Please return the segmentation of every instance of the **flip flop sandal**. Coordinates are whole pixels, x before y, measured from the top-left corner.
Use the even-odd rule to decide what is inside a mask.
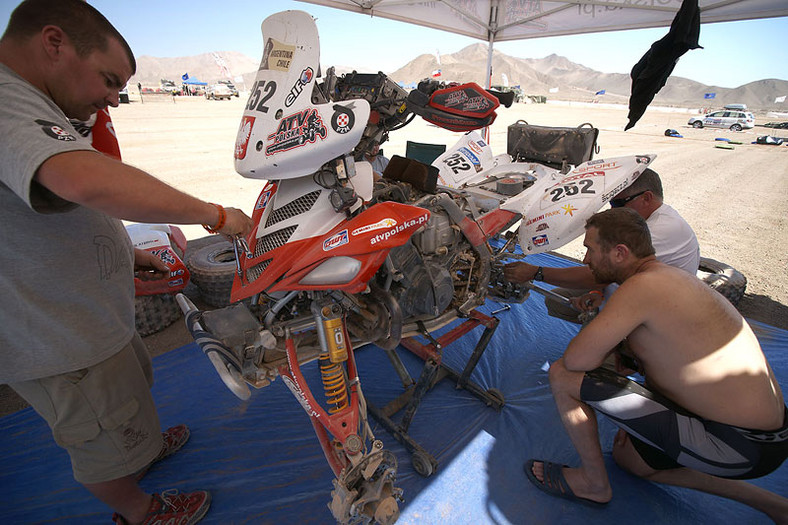
[[[567,466],[542,460],[529,459],[524,466],[524,470],[528,478],[537,488],[550,495],[574,501],[598,508],[606,506],[608,502],[598,502],[575,495],[564,478],[563,468]],[[544,466],[544,481],[540,481],[533,473],[533,466],[536,461],[541,461]]]

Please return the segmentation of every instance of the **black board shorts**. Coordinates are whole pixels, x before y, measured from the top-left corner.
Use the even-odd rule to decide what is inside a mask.
[[[783,427],[773,431],[749,430],[707,420],[690,413],[666,398],[636,382],[607,369],[599,368],[586,373],[581,388],[581,400],[605,415],[629,434],[637,451],[650,467],[659,470],[686,467],[719,477],[734,479],[751,479],[766,475],[778,468],[788,456],[788,408],[785,409]]]

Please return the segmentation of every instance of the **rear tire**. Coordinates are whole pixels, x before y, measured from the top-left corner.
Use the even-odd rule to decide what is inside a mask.
[[[181,317],[182,313],[173,295],[167,294],[156,294],[158,295],[139,296],[135,297],[135,323],[136,329],[140,336],[144,337],[160,331],[169,326],[174,322]]]
[[[694,123],[693,121],[692,127],[698,129],[703,128],[703,123],[700,121],[695,121]]]
[[[192,282],[197,286],[204,301],[208,304],[215,307],[223,307],[230,304],[230,295],[236,270],[236,259],[232,243],[221,237],[217,242],[203,247],[188,255],[185,262],[190,274]]]
[[[742,131],[742,126],[738,124],[733,124],[730,128],[730,130],[737,132]]]
[[[735,306],[737,305],[743,296],[746,289],[747,280],[742,274],[732,267],[724,263],[712,259],[701,257],[697,276],[712,288],[720,293]]]

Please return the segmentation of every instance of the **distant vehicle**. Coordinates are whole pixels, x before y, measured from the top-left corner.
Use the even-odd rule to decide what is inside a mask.
[[[752,113],[743,111],[721,110],[702,116],[689,118],[688,124],[695,128],[712,127],[727,128],[733,131],[740,131],[745,128],[749,129],[754,127],[754,116]]]
[[[119,103],[123,103],[127,104],[130,103],[128,90],[126,86],[123,89],[119,91]]]
[[[230,100],[233,94],[229,87],[225,84],[221,83],[217,83],[209,87],[206,92],[206,98],[210,100],[216,100],[225,99]]]
[[[161,90],[168,93],[180,92],[180,89],[173,81],[165,79],[160,79]]]
[[[747,107],[746,104],[728,104],[724,106],[724,109],[729,110],[747,111]]]
[[[217,83],[226,85],[230,90],[233,96],[238,97],[239,97],[239,93],[237,89],[234,85],[230,80],[221,80]]]

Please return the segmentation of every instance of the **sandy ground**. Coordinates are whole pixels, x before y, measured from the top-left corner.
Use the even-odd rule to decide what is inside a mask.
[[[622,155],[656,153],[658,157],[652,166],[662,177],[667,202],[679,211],[694,229],[699,240],[702,255],[728,263],[748,278],[747,292],[738,307],[746,317],[788,330],[788,220],[782,207],[788,194],[788,147],[749,144],[759,135],[788,136],[788,131],[759,127],[738,133],[716,129],[694,129],[686,125],[690,115],[685,111],[650,108],[634,129],[624,132],[628,111],[623,107],[572,103],[553,103],[544,105],[522,104],[500,109],[490,133],[494,153],[506,153],[507,126],[522,118],[536,125],[575,126],[588,121],[600,129],[598,158]],[[151,173],[175,187],[203,199],[243,209],[249,214],[264,182],[242,178],[233,169],[233,147],[246,98],[210,102],[201,97],[173,99],[165,96],[146,96],[142,102],[137,98],[111,111],[125,161]],[[406,140],[452,145],[460,136],[417,120],[395,133],[383,147],[386,155],[405,155]],[[154,356],[192,341],[181,321],[145,340]],[[4,386],[0,388],[0,415],[25,406]],[[186,226],[182,228],[195,247],[204,242],[205,232],[200,226]],[[584,254],[580,239],[556,251],[580,259]],[[715,149],[717,136],[743,142],[733,150]],[[677,129],[685,138],[665,137],[665,129]],[[771,120],[756,114],[756,123]]]

